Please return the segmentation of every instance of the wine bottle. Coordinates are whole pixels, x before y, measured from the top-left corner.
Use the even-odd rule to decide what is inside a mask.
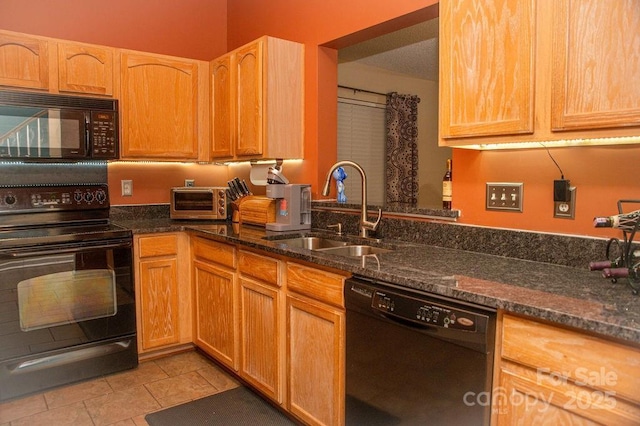
[[[589,270],[591,271],[595,271],[607,269],[615,268],[619,267],[621,263],[619,258],[614,261],[610,261],[608,260],[604,261],[600,261],[590,262],[589,265]]]
[[[610,216],[595,217],[593,221],[594,227],[599,228],[604,227],[613,228],[617,228],[626,231],[633,231],[640,220],[640,210],[636,210],[629,213]]]
[[[611,278],[615,279],[620,278],[624,278],[629,277],[629,273],[630,273],[628,268],[622,268],[618,267],[620,268],[604,268],[602,271],[602,276],[605,278]]]
[[[448,210],[452,209],[452,160],[447,158],[446,166],[447,168],[443,178],[443,193],[442,195],[443,209]]]

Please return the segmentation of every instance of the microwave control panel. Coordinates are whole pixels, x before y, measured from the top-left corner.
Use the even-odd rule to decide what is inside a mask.
[[[90,137],[92,150],[91,155],[92,158],[118,158],[117,127],[117,113],[114,111],[92,111],[90,123]]]

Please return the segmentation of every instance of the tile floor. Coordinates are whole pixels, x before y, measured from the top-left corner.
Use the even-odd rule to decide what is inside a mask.
[[[63,426],[67,425],[82,426],[103,426],[107,425],[130,426],[148,425],[144,418],[146,414],[233,388],[239,386],[238,382],[207,358],[195,350],[155,360],[142,362],[136,369],[54,389],[38,394],[0,403],[0,426]]]

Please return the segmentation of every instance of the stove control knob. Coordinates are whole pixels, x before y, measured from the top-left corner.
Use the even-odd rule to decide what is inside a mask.
[[[15,196],[13,194],[9,194],[5,196],[5,202],[7,205],[11,205],[15,204],[17,200]]]
[[[77,191],[74,194],[74,200],[78,203],[82,202],[83,196],[83,194],[81,192]]]
[[[98,202],[102,203],[106,201],[107,197],[105,191],[103,190],[98,190],[95,195],[96,198]]]
[[[88,192],[87,191],[84,196],[85,201],[88,203],[92,202],[94,199],[94,195],[92,193]]]

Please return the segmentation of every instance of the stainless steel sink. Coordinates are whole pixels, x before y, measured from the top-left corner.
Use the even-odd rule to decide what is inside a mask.
[[[312,236],[301,236],[297,237],[272,240],[277,243],[285,245],[291,248],[299,248],[347,257],[361,257],[367,255],[379,254],[392,251],[391,249],[374,246],[324,237]]]
[[[286,245],[293,248],[300,248],[312,250],[317,250],[322,249],[339,247],[346,246],[349,242],[344,241],[328,239],[328,238],[309,236],[311,237],[298,237],[289,239],[275,240],[277,243]]]
[[[325,253],[344,256],[353,257],[360,257],[366,255],[370,255],[379,254],[392,251],[388,249],[366,245],[348,245],[340,247],[325,248],[317,250]]]

